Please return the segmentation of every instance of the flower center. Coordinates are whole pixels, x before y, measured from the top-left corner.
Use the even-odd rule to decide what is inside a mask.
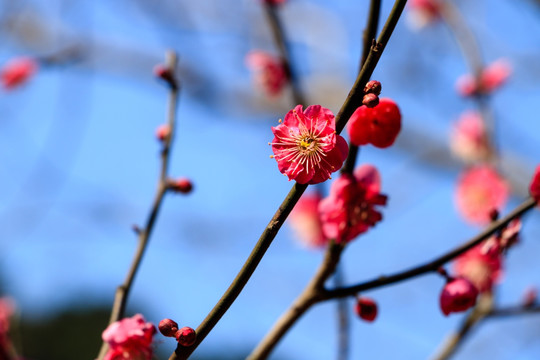
[[[316,145],[315,139],[314,139],[310,136],[305,136],[300,140],[299,145],[301,148],[301,150],[310,151],[314,150],[314,148]]]

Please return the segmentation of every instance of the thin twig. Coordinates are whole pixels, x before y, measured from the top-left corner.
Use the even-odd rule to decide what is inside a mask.
[[[517,316],[535,314],[540,314],[540,305],[527,306],[521,305],[499,308],[495,308],[490,297],[483,296],[479,300],[478,304],[466,317],[460,326],[457,332],[448,337],[438,354],[432,360],[447,360],[455,353],[472,329],[478,326],[482,322],[495,318]]]
[[[138,245],[132,263],[124,281],[117,289],[109,322],[109,324],[119,320],[124,317],[129,293],[132,287],[134,279],[139,268],[146,249],[158,214],[165,194],[167,191],[167,178],[169,162],[169,156],[175,131],[176,119],[176,112],[179,90],[175,79],[175,83],[170,85],[167,116],[170,135],[165,138],[162,143],[160,175],[154,200],[144,228],[138,230]],[[165,58],[167,67],[174,79],[174,73],[177,63],[177,57],[176,53],[172,51],[167,51]],[[101,348],[98,359],[103,359],[109,346],[104,342]]]
[[[286,40],[283,27],[277,12],[277,6],[270,2],[265,1],[263,5],[270,24],[274,40],[280,52],[282,63],[289,78],[290,83],[295,104],[307,105],[305,99],[301,90],[298,76],[295,70],[291,65],[291,58],[289,49]]]
[[[446,340],[438,353],[433,358],[433,360],[447,360],[455,353],[464,340],[470,333],[473,328],[480,324],[492,310],[493,306],[493,296],[489,294],[485,294],[480,296],[477,304],[468,314],[463,321],[456,333],[449,336]]]
[[[438,268],[485,240],[506,226],[512,220],[519,217],[536,206],[535,200],[530,197],[521,204],[505,217],[490,224],[483,232],[469,240],[469,241],[453,250],[427,263],[411,268],[411,269],[386,276],[381,276],[371,280],[355,285],[331,290],[327,290],[324,296],[324,300],[348,296],[352,296],[360,292],[396,283],[416,277],[427,273],[436,271]]]

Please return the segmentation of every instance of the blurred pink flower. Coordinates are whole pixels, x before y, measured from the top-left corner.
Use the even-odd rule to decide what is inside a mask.
[[[454,271],[459,276],[465,278],[475,285],[479,292],[490,292],[494,284],[501,280],[503,274],[502,267],[503,260],[501,252],[501,248],[498,241],[493,237],[478,245],[463,254],[457,258],[454,263]]]
[[[471,111],[463,113],[453,127],[450,138],[450,147],[453,153],[462,160],[468,163],[472,163],[486,161],[491,156],[492,152],[486,132],[485,126],[482,118],[480,114],[474,111]]]
[[[265,52],[256,50],[258,51],[252,51],[246,55],[246,65],[254,74],[255,81],[269,96],[276,96],[280,94],[282,90],[288,82],[288,77],[285,69],[282,60]]]
[[[455,199],[457,208],[462,216],[469,222],[481,225],[491,222],[490,213],[493,209],[499,210],[504,206],[508,198],[510,189],[506,182],[494,169],[487,165],[481,165],[469,169],[462,173],[459,179]]]
[[[386,195],[380,194],[380,176],[376,168],[370,165],[363,165],[356,169],[353,176],[345,174],[341,176],[333,183],[330,189],[330,195],[321,201],[319,208],[323,225],[323,232],[328,239],[335,239],[337,243],[350,241],[367,230],[378,222],[382,220],[382,215],[375,206],[386,205],[387,199]]]
[[[348,153],[348,147],[344,138],[336,134],[334,116],[331,111],[319,105],[309,106],[304,112],[302,105],[297,105],[294,109],[288,112],[282,124],[271,128],[275,136],[271,144],[274,155],[280,172],[288,176],[289,180],[295,180],[301,184],[313,184],[320,183],[329,179],[332,173],[340,169]]]
[[[152,357],[152,349],[151,345],[153,336],[156,332],[154,325],[146,322],[140,313],[130,318],[125,318],[110,325],[105,330],[102,335],[103,340],[108,343],[110,348],[104,360],[150,360]]]
[[[472,75],[469,74],[461,76],[457,81],[456,85],[458,93],[464,96],[470,96],[482,94],[488,94],[499,88],[505,83],[512,72],[512,67],[508,61],[504,59],[499,59],[488,66],[484,68],[483,72],[481,73],[479,81]]]
[[[411,25],[416,28],[421,28],[426,26],[432,23],[440,18],[440,6],[439,1],[435,0],[409,0],[407,5],[409,9],[408,14],[408,20]]]
[[[12,59],[5,64],[0,71],[0,79],[2,84],[4,88],[8,90],[13,89],[23,84],[36,72],[38,67],[37,63],[34,59],[27,57],[20,57]]]
[[[311,192],[303,195],[293,209],[289,217],[291,226],[303,244],[311,248],[320,248],[326,245],[327,241],[322,231],[322,225],[319,214],[318,207],[321,200],[321,195],[317,192]]]
[[[467,310],[476,304],[476,300],[479,292],[471,282],[464,278],[456,278],[454,279],[450,279],[445,285],[440,296],[440,306],[443,313],[446,316],[453,312],[461,312]]]

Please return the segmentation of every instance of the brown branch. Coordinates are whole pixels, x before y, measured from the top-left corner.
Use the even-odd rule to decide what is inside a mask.
[[[154,200],[149,214],[146,221],[144,228],[138,228],[138,245],[132,263],[124,281],[117,289],[109,322],[109,324],[119,320],[125,316],[125,311],[129,294],[133,284],[134,279],[139,268],[146,249],[165,194],[167,191],[167,179],[169,160],[169,156],[176,125],[176,111],[179,91],[175,81],[174,85],[170,83],[167,118],[170,131],[170,135],[166,137],[162,143],[160,175]],[[174,73],[177,63],[177,56],[175,52],[169,51],[166,54],[166,65],[174,79]],[[102,360],[108,349],[108,345],[104,341],[97,359]]]
[[[414,267],[408,270],[385,276],[380,276],[374,279],[355,285],[331,290],[327,290],[324,296],[324,300],[349,296],[353,296],[357,293],[372,289],[377,288],[407,280],[427,273],[437,271],[438,268],[485,240],[506,226],[512,220],[519,217],[536,206],[535,200],[530,197],[521,204],[505,217],[492,223],[481,233],[474,237],[464,244],[445,254],[425,264]]]

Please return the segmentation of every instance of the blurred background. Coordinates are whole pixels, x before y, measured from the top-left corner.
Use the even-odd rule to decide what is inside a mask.
[[[163,62],[166,49],[178,51],[182,88],[178,113],[178,129],[171,160],[171,175],[190,177],[195,187],[193,194],[167,196],[129,300],[129,314],[140,313],[155,324],[167,316],[183,326],[197,327],[231,282],[291,185],[270,158],[271,127],[293,107],[290,88],[272,99],[257,89],[245,64],[245,55],[254,48],[278,54],[259,0],[127,1],[4,0],[0,2],[0,64],[21,55],[46,59],[35,76],[20,88],[0,91],[0,229],[0,295],[12,297],[17,307],[12,336],[25,359],[94,359],[98,352],[101,332],[106,326],[115,289],[123,280],[137,243],[131,227],[144,222],[153,198],[159,172],[159,145],[154,136],[155,128],[166,120],[167,89],[152,74],[153,65]],[[455,93],[455,80],[469,70],[450,31],[441,23],[417,30],[408,20],[405,12],[373,76],[383,84],[382,96],[394,98],[403,113],[403,130],[394,146],[383,151],[368,145],[361,150],[359,162],[375,164],[382,174],[382,191],[390,196],[383,222],[350,245],[343,259],[345,282],[351,284],[428,261],[475,235],[480,229],[462,221],[452,200],[462,163],[450,154],[448,137],[453,122],[473,104]],[[505,57],[514,67],[510,81],[493,96],[490,103],[497,123],[496,140],[501,152],[503,173],[514,187],[506,212],[524,200],[529,179],[540,159],[540,61],[540,5],[533,0],[455,1],[479,41],[485,63]],[[356,78],[368,1],[289,0],[278,9],[292,54],[291,60],[309,104],[320,104],[337,113]],[[195,353],[193,359],[243,359],[300,292],[321,262],[322,252],[304,248],[285,225],[238,300]],[[367,293],[379,303],[379,319],[370,325],[355,318],[351,309],[351,359],[425,359],[432,355],[446,335],[456,327],[463,315],[443,316],[439,308],[440,277],[429,275]],[[460,348],[457,359],[540,359],[540,315],[488,320]],[[310,310],[275,349],[272,359],[334,359],[337,345],[336,303],[323,303]],[[501,304],[519,304],[526,288],[540,285],[540,215],[536,210],[525,217],[521,243],[509,253],[497,301]],[[166,358],[176,346],[174,340],[157,336],[159,358]],[[393,4],[384,0],[381,17],[382,24]]]

